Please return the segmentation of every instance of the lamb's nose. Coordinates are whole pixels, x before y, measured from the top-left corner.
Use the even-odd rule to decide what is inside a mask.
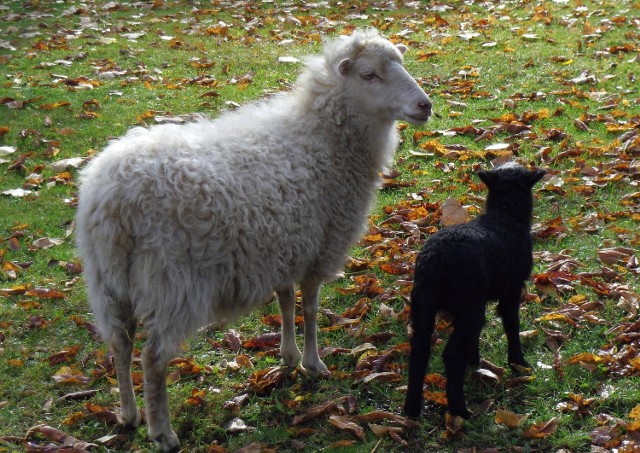
[[[432,107],[432,103],[429,101],[422,101],[417,104],[418,108],[428,114],[432,113],[431,112]]]

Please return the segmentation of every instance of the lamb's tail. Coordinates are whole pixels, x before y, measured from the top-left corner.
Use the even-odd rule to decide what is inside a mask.
[[[412,293],[411,310],[411,320],[413,331],[413,335],[411,339],[411,348],[409,362],[409,372],[408,387],[405,402],[404,409],[407,414],[412,417],[418,417],[421,411],[423,398],[423,384],[430,356],[431,348],[431,340],[435,325],[435,319],[437,311],[433,305],[428,302],[427,298],[428,294],[423,286],[415,285]]]

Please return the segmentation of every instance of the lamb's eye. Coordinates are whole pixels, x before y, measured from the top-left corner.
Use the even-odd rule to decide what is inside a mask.
[[[374,72],[363,72],[365,73],[361,73],[360,76],[361,78],[367,81],[369,81],[373,80],[378,77]]]

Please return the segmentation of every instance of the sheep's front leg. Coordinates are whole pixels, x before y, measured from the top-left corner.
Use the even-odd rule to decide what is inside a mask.
[[[513,290],[507,295],[500,299],[498,306],[498,313],[502,319],[504,329],[507,337],[508,345],[508,361],[510,365],[513,364],[528,368],[531,367],[524,357],[521,344],[520,335],[520,323],[519,314],[521,290],[519,287],[517,290]]]
[[[328,374],[329,370],[319,357],[317,342],[317,315],[319,300],[319,293],[322,282],[317,280],[306,280],[301,283],[301,287],[303,299],[304,331],[304,341],[302,361],[302,367],[310,374],[314,376],[324,374]]]
[[[160,351],[159,345],[160,341],[156,338],[149,337],[146,347],[143,351],[142,360],[144,375],[144,389],[149,438],[155,442],[161,452],[178,452],[180,448],[178,437],[172,429],[169,418],[168,399],[166,385],[168,357]]]
[[[282,332],[280,352],[281,352],[282,363],[287,366],[296,367],[302,356],[295,340],[295,289],[294,285],[290,285],[289,287],[276,291],[282,316]]]

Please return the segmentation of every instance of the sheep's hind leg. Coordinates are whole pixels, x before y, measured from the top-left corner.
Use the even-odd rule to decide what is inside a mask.
[[[304,341],[302,361],[302,367],[310,374],[314,376],[329,374],[329,370],[319,357],[317,343],[317,315],[319,300],[319,293],[321,285],[321,281],[313,279],[302,281],[301,285],[303,300],[304,330]]]
[[[474,319],[474,323],[469,326],[470,328],[467,335],[468,340],[466,343],[466,362],[468,366],[477,367],[480,362],[480,335],[485,322],[485,314],[486,308],[483,308],[481,313]]]
[[[460,416],[468,419],[471,415],[466,406],[464,392],[464,380],[466,368],[466,350],[470,326],[466,319],[454,319],[454,329],[446,346],[443,352],[443,358],[445,366],[445,372],[447,380],[446,387],[446,393],[448,401],[448,410],[451,415]]]
[[[160,350],[161,340],[154,335],[150,335],[143,351],[142,361],[144,374],[144,389],[149,438],[156,443],[161,452],[179,452],[179,439],[171,427],[169,416],[167,391],[166,386],[167,368],[169,357]]]
[[[409,362],[409,372],[407,393],[405,398],[404,411],[411,417],[417,418],[421,413],[423,398],[424,379],[428,365],[431,351],[431,339],[435,324],[436,311],[430,309],[422,316],[417,316],[418,308],[414,298],[412,301],[412,317],[413,335],[411,339],[411,346]]]
[[[294,285],[290,285],[289,287],[276,291],[282,316],[282,334],[280,351],[283,365],[294,367],[298,364],[302,356],[295,340],[295,289]]]
[[[114,361],[120,394],[121,403],[121,414],[123,425],[126,427],[136,428],[140,423],[141,419],[136,403],[131,374],[131,366],[133,346],[133,340],[135,333],[135,322],[131,320],[128,327],[123,326],[112,333],[109,341],[114,357]]]
[[[514,290],[500,300],[498,306],[498,313],[502,319],[504,329],[507,337],[508,345],[508,361],[510,365],[514,364],[526,368],[530,368],[529,364],[524,357],[520,339],[520,325],[519,312],[521,289]]]

